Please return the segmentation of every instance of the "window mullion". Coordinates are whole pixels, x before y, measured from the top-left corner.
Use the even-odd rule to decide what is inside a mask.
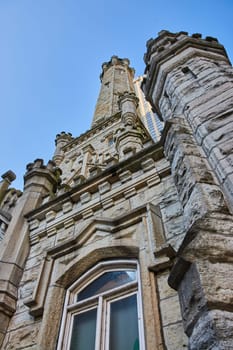
[[[102,350],[107,350],[109,349],[109,345],[110,329],[110,302],[111,301],[107,300],[105,302],[105,318],[104,335],[104,339],[103,343],[104,345]]]
[[[140,269],[139,264],[137,264],[138,276],[139,283],[138,284],[137,300],[138,310],[138,316],[139,334],[140,346],[140,350],[144,350],[145,348],[145,342],[144,325],[143,313],[142,300],[142,286],[140,282],[141,281],[140,274]]]
[[[102,339],[101,332],[101,326],[103,317],[102,313],[103,307],[103,297],[101,296],[99,296],[98,301],[97,317],[96,328],[96,337],[95,346],[95,350],[101,350],[101,337]]]

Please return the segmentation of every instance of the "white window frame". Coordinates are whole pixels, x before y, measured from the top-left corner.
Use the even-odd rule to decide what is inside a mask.
[[[110,314],[109,310],[111,302],[136,294],[137,298],[138,326],[140,350],[145,350],[144,334],[141,289],[139,263],[135,260],[110,260],[101,262],[89,270],[68,288],[66,295],[64,306],[60,332],[58,343],[57,350],[66,350],[70,348],[74,315],[92,309],[96,306],[97,308],[96,335],[96,339],[95,350],[109,350],[109,334]],[[120,270],[126,270],[129,269],[136,271],[136,281],[133,281],[109,291],[104,292],[81,301],[76,302],[77,294],[79,293],[94,280],[99,277],[105,272]]]

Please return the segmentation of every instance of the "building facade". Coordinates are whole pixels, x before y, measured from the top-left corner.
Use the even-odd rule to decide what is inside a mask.
[[[159,117],[165,124],[160,142],[155,143],[139,117],[138,102],[133,82],[134,72],[128,59],[122,59],[115,56],[102,65],[101,85],[91,129],[77,138],[63,132],[57,135],[53,159],[46,164],[40,158],[28,164],[22,193],[10,187],[15,175],[10,171],[4,174],[0,183],[0,218],[2,239],[0,245],[0,342],[2,350],[25,349],[127,350],[232,349],[233,339],[233,315],[232,310],[233,288],[232,240],[233,178],[232,152],[233,118],[233,71],[224,47],[211,37],[203,39],[198,33],[191,36],[184,32],[172,33],[162,30],[157,38],[148,41],[145,59],[146,69],[142,85],[146,97]]]
[[[137,96],[139,100],[138,105],[138,114],[144,124],[149,132],[152,138],[156,143],[160,140],[162,129],[163,131],[164,124],[153,111],[152,108],[151,104],[147,101],[141,87],[143,79],[143,76],[140,76],[135,79],[134,80],[134,85],[136,96]]]

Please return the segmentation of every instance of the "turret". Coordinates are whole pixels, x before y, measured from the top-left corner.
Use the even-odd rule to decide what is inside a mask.
[[[118,99],[120,94],[126,91],[130,92],[134,92],[133,81],[134,73],[134,69],[130,67],[130,61],[127,59],[121,59],[116,56],[112,56],[111,60],[109,62],[103,63],[102,68],[102,72],[100,77],[101,83],[101,87],[95,110],[92,125],[92,127],[98,123],[119,112],[119,108]]]
[[[141,150],[143,146],[143,141],[145,134],[139,120],[137,113],[138,99],[134,93],[130,92],[125,92],[119,96],[119,105],[121,113],[122,127],[116,131],[115,135],[116,147],[117,151],[119,155],[119,159],[121,160],[130,156]]]
[[[67,133],[63,131],[61,133],[56,135],[55,143],[56,147],[53,158],[53,160],[58,167],[64,157],[63,146],[67,145],[69,142],[73,140],[72,134],[71,133]]]
[[[232,162],[232,140],[233,126],[232,122],[233,114],[232,94],[233,86],[233,70],[224,47],[215,38],[208,36],[203,40],[200,33],[189,36],[186,32],[172,33],[165,31],[161,31],[157,39],[152,39],[147,42],[147,52],[144,57],[146,65],[145,76],[143,83],[143,89],[147,98],[160,118],[165,121],[183,115],[187,121],[198,144],[202,146],[205,154],[220,183],[233,212],[233,182],[231,166]]]
[[[169,277],[169,285],[178,291],[183,318],[184,329],[189,338],[190,349],[227,349],[232,347],[233,339],[231,330],[233,322],[232,303],[233,298],[232,275],[232,241],[233,224],[231,212],[233,208],[233,171],[232,162],[233,150],[232,146],[233,124],[233,71],[224,48],[215,38],[209,37],[202,39],[200,34],[189,35],[185,32],[173,33],[161,31],[158,38],[148,41],[145,59],[146,67],[143,88],[146,96],[161,119],[166,122],[162,139],[164,147],[164,152],[171,165],[171,172],[183,211],[183,221],[185,229],[185,236],[179,248],[176,260]]]
[[[0,246],[0,306],[0,322],[1,326],[0,333],[0,346],[8,325],[9,320],[15,311],[19,283],[22,275],[26,259],[28,255],[30,244],[29,246],[28,224],[25,215],[30,211],[38,207],[41,203],[44,196],[54,192],[59,182],[59,171],[53,162],[49,161],[47,165],[44,164],[42,159],[38,159],[27,165],[27,171],[24,177],[24,191],[22,195],[19,199],[12,213],[12,218],[10,222],[4,238]],[[11,173],[9,178],[13,177]]]

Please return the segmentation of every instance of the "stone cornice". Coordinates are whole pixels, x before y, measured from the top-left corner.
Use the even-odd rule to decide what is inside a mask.
[[[125,160],[106,169],[98,175],[88,178],[85,182],[74,187],[70,190],[54,198],[43,204],[38,208],[26,214],[25,216],[27,219],[42,215],[44,217],[44,213],[55,208],[61,207],[65,202],[69,201],[74,202],[76,197],[79,197],[87,192],[94,193],[98,191],[98,186],[107,181],[112,184],[118,181],[121,181],[119,177],[121,173],[125,173],[128,171],[132,173],[136,172],[142,168],[142,163],[151,157],[155,162],[164,158],[163,149],[159,142],[139,152],[130,158]],[[166,166],[166,169],[158,169],[158,176],[162,177],[166,176],[170,174],[170,170]]]

